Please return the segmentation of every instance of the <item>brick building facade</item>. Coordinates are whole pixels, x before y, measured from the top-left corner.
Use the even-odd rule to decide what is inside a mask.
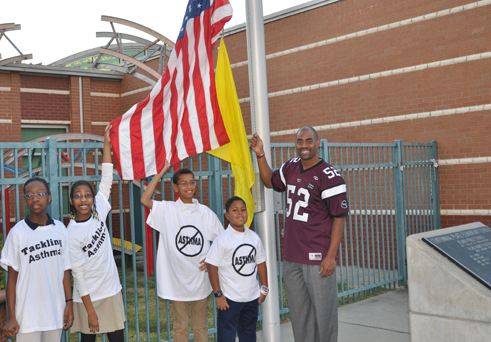
[[[315,0],[308,3],[265,17],[265,36],[267,60],[270,124],[272,142],[293,142],[295,130],[307,123],[316,127],[321,138],[334,142],[361,143],[383,143],[401,139],[407,142],[438,142],[442,223],[444,227],[476,221],[491,225],[491,172],[487,168],[491,162],[491,136],[487,133],[491,125],[491,0],[398,0],[363,1],[357,0]],[[120,73],[14,64],[0,68],[0,130],[4,141],[21,141],[21,126],[64,126],[67,131],[103,134],[105,125],[148,95],[152,87],[140,79]],[[245,24],[225,30],[225,37],[247,133],[251,134],[250,108]],[[158,59],[146,63],[157,70]]]
[[[7,66],[0,67],[0,130],[4,141],[20,142],[22,127],[57,127],[68,132],[81,132],[95,134],[103,134],[105,123],[120,115],[120,88],[123,77],[122,73],[50,67],[33,65],[12,64]],[[79,115],[83,109],[83,115]]]
[[[388,143],[400,138],[407,142],[429,142],[436,139],[438,145],[442,223],[443,227],[479,221],[491,226],[491,173],[488,169],[491,162],[491,136],[487,133],[491,126],[491,1],[455,0],[423,1],[394,1],[390,0],[374,1],[343,0],[339,1],[316,1],[265,17],[265,40],[267,60],[270,126],[272,142],[294,142],[294,131],[306,124],[315,125],[321,138],[340,143]],[[250,134],[250,111],[246,37],[245,24],[225,31],[225,37],[247,133]]]

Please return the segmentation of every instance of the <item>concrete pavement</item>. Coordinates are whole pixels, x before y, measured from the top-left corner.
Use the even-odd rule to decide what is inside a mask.
[[[339,325],[338,342],[352,342],[356,341],[371,342],[410,342],[409,323],[409,316],[408,293],[408,289],[402,289],[383,294],[355,303],[346,305],[339,308]],[[281,342],[294,342],[291,322],[281,324]],[[262,331],[258,331],[258,341],[263,341],[262,335]]]

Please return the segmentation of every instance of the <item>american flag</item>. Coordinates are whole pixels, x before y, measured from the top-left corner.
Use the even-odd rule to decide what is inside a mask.
[[[145,100],[135,105],[123,115],[112,121],[111,140],[116,166],[122,179],[142,179],[160,172],[167,159],[171,165],[190,156],[217,148],[229,142],[222,119],[216,95],[214,69],[212,52],[219,33],[232,16],[232,8],[228,0],[189,0],[179,35],[166,67],[166,71]]]

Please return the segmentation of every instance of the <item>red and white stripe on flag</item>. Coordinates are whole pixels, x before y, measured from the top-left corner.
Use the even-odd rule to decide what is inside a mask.
[[[123,115],[112,121],[111,140],[117,169],[122,179],[142,179],[158,173],[165,166],[165,159],[171,165],[190,156],[217,148],[229,142],[220,111],[216,95],[214,68],[212,52],[219,33],[232,16],[232,8],[228,0],[190,0],[188,4],[179,36],[170,57],[164,74],[145,100],[135,105]]]

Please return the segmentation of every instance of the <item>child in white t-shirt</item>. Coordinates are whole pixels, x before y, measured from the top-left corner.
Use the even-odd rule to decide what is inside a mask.
[[[107,126],[105,131],[104,150],[102,169],[102,177],[97,195],[89,182],[82,180],[75,182],[72,186],[70,193],[70,221],[68,225],[68,239],[73,267],[74,289],[73,293],[74,307],[74,322],[71,332],[81,332],[81,342],[93,342],[96,338],[96,333],[106,333],[110,342],[123,342],[125,317],[119,274],[115,262],[109,232],[105,223],[107,216],[111,209],[109,201],[113,178],[113,168],[111,155],[110,134],[111,126]]]
[[[230,223],[227,229],[215,239],[206,259],[210,281],[216,298],[216,304],[218,309],[217,320],[217,328],[218,342],[234,342],[237,333],[240,342],[251,342],[256,341],[256,326],[258,314],[258,305],[264,301],[269,289],[268,284],[265,252],[261,240],[256,233],[245,226],[248,218],[246,204],[240,197],[232,197],[226,203],[226,217]],[[258,273],[262,286],[260,287],[256,277]]]
[[[214,212],[193,198],[196,187],[193,171],[183,168],[173,174],[173,190],[180,195],[176,202],[168,201],[152,201],[152,195],[158,183],[169,168],[167,161],[165,166],[159,174],[154,177],[146,189],[141,199],[141,203],[151,210],[146,223],[160,233],[156,270],[158,287],[158,296],[172,301],[174,316],[173,342],[188,342],[189,306],[191,306],[191,318],[194,334],[194,342],[208,342],[207,309],[207,298],[211,292],[210,281],[205,273],[207,268],[204,260],[210,248],[210,244],[223,230],[223,226]]]
[[[66,228],[62,222],[52,219],[47,212],[47,207],[51,200],[48,184],[44,178],[32,177],[24,184],[24,193],[25,203],[30,210],[29,215],[14,226],[7,236],[1,255],[0,265],[9,272],[6,290],[8,313],[7,322],[3,329],[7,337],[16,337],[16,342],[31,342],[60,341],[62,330],[71,327],[73,319],[73,311],[69,271],[71,267]]]

